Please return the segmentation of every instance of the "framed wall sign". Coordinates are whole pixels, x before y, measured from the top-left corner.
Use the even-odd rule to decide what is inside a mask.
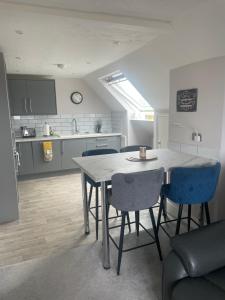
[[[195,112],[197,111],[197,107],[198,89],[196,88],[192,88],[194,89],[181,90],[177,91],[177,112]]]

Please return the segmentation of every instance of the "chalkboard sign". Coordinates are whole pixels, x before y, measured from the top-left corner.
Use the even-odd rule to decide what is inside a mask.
[[[197,105],[198,89],[196,88],[192,89],[182,90],[177,91],[177,112],[196,112],[197,110]]]

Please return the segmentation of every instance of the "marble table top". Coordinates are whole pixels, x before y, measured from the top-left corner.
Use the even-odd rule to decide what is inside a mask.
[[[148,161],[144,161],[138,162],[128,161],[127,158],[132,157],[139,157],[139,152],[134,152],[120,153],[104,155],[84,157],[79,157],[73,158],[73,161],[79,166],[81,170],[89,176],[96,182],[101,182],[111,180],[112,175],[118,173],[125,173],[138,172],[156,169],[162,167],[167,171],[172,167],[193,166],[198,166],[206,164],[213,164],[217,161],[210,159],[206,158],[185,153],[178,152],[167,149],[155,149],[147,151],[147,156],[151,154],[157,156],[157,160]]]

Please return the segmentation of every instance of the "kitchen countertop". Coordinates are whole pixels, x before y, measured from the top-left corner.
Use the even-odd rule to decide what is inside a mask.
[[[42,136],[38,136],[34,138],[16,138],[16,141],[17,143],[22,142],[27,142],[40,141],[59,140],[79,139],[86,138],[96,138],[107,137],[116,136],[120,136],[123,134],[119,133],[77,133],[79,134],[70,135],[52,136],[46,137]]]

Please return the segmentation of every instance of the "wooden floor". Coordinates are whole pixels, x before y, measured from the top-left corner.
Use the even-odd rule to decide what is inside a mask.
[[[70,248],[95,241],[95,237],[94,232],[86,237],[83,232],[83,216],[81,194],[80,174],[71,174],[67,175],[45,178],[22,181],[18,184],[20,200],[19,207],[20,213],[20,217],[19,221],[6,224],[0,225],[0,265],[5,265],[19,262],[37,257],[49,255],[63,251]],[[89,219],[93,224],[93,217]]]
[[[95,242],[95,225],[94,220],[90,215],[90,227],[93,231],[88,235],[84,235],[81,184],[80,173],[22,181],[18,182],[19,196],[20,200],[19,205],[20,216],[19,221],[0,225],[0,266],[11,264],[35,258],[63,252],[71,248],[77,247],[85,244]],[[148,229],[151,225],[148,211],[142,213],[142,222]],[[122,221],[113,219],[109,223],[117,224]],[[99,230],[99,238],[101,241],[101,224]],[[112,234],[119,235],[119,229]],[[115,210],[111,209],[110,212],[115,215]],[[135,217],[131,215],[131,221]]]

